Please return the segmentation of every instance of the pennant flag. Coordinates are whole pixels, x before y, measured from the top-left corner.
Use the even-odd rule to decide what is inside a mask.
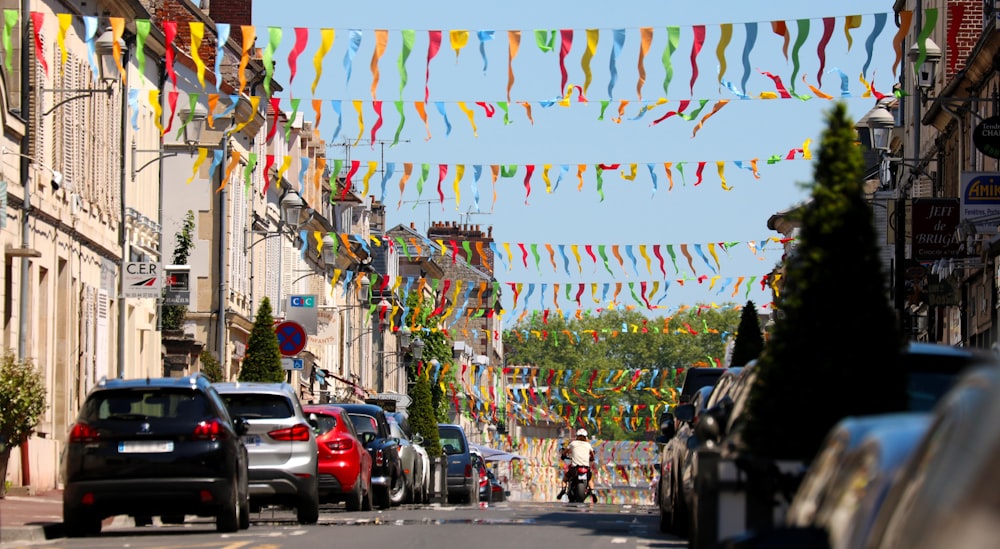
[[[3,50],[4,64],[9,73],[13,71],[13,60],[11,55],[13,51],[12,38],[13,30],[19,20],[19,12],[15,9],[3,9],[4,21],[2,41],[4,46]],[[87,16],[84,19],[86,27]]]
[[[273,56],[280,44],[283,35],[283,31],[282,27],[273,26],[268,27],[269,35],[269,41],[263,52],[262,57],[265,70],[265,76],[263,84],[266,96],[271,98],[271,83],[273,78],[274,68]]]
[[[609,62],[610,79],[608,86],[608,98],[613,100],[613,89],[617,80],[618,73],[616,65],[618,56],[623,48],[626,35],[625,29],[615,29],[613,32],[613,44]]]
[[[311,92],[314,98],[317,86],[323,71],[323,60],[330,50],[335,39],[335,29],[331,28],[322,28],[320,31],[320,45],[313,59],[313,63],[315,74],[314,80],[311,87]],[[315,125],[319,126],[318,119]]]
[[[242,49],[241,58],[238,70],[239,74],[239,88],[236,93],[243,93],[246,88],[247,83],[246,76],[246,68],[249,62],[249,54],[255,43],[255,27],[251,25],[241,25],[242,43]]]
[[[373,100],[377,99],[376,90],[380,79],[379,62],[386,49],[388,40],[388,31],[384,29],[375,29],[375,45],[371,59],[370,68],[372,75],[372,82],[370,90]]]
[[[430,63],[439,51],[442,38],[442,32],[439,30],[430,30],[428,33],[428,45],[425,75],[425,102],[429,101],[429,75]]]
[[[205,63],[200,56],[200,50],[204,35],[204,23],[199,21],[190,21],[189,26],[191,45],[191,54],[196,67],[196,74],[202,89],[206,89],[205,78],[205,71],[206,67]]]
[[[343,59],[343,66],[346,72],[345,87],[346,87],[350,80],[352,72],[353,60],[359,50],[362,38],[362,30],[352,29],[349,32],[349,39],[348,46]]]
[[[479,49],[483,63],[483,73],[486,74],[488,67],[488,60],[485,48],[485,43],[493,39],[494,37],[495,31],[491,30],[481,30],[476,33],[479,40]]]
[[[31,11],[30,15],[32,22],[34,40],[35,56],[45,72],[46,78],[48,75],[48,65],[46,61],[46,57],[44,52],[43,41],[41,35],[41,30],[44,24],[44,12]]]
[[[288,85],[290,89],[297,73],[297,64],[298,58],[305,49],[308,42],[308,29],[303,27],[294,27],[295,38],[295,42],[289,54],[287,59],[290,72],[289,81]]]
[[[661,59],[664,69],[665,74],[663,84],[664,95],[669,94],[668,89],[673,76],[673,69],[671,57],[678,47],[679,43],[680,28],[676,26],[667,26],[667,39]]]
[[[510,30],[508,33],[508,79],[506,91],[506,97],[508,102],[510,102],[510,93],[515,80],[513,69],[513,61],[517,54],[519,49],[521,36],[520,31]]]

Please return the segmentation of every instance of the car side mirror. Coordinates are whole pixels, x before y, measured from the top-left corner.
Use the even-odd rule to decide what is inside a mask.
[[[422,445],[424,441],[424,438],[418,433],[417,433],[413,435],[412,441],[417,444]]]
[[[376,439],[375,434],[370,432],[366,432],[362,433],[362,442],[366,445],[370,443]]]
[[[307,420],[309,424],[314,428],[312,429],[318,429],[318,418],[315,413],[310,413],[308,416]]]
[[[249,423],[247,419],[243,417],[238,417],[233,420],[234,429],[238,436],[243,436],[247,434],[249,430]]]
[[[687,403],[679,406],[675,409],[674,414],[675,418],[679,421],[689,423],[693,421],[695,416],[695,408],[693,404]]]

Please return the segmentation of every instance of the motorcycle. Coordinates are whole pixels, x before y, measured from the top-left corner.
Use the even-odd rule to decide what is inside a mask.
[[[567,494],[570,502],[584,502],[588,494],[588,490],[590,471],[590,467],[577,465],[571,466]]]

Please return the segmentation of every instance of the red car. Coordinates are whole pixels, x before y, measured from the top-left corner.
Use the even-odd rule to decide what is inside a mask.
[[[372,509],[371,473],[372,467],[371,458],[346,411],[342,408],[335,405],[305,405],[302,412],[315,415],[316,435],[318,451],[319,483],[319,497],[321,503],[345,502],[348,511],[368,511]]]

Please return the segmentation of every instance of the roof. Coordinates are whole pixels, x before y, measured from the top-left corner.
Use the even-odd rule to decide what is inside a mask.
[[[220,382],[212,384],[220,394],[237,393],[245,393],[296,394],[291,386],[284,382],[276,383],[254,382],[235,382]]]

